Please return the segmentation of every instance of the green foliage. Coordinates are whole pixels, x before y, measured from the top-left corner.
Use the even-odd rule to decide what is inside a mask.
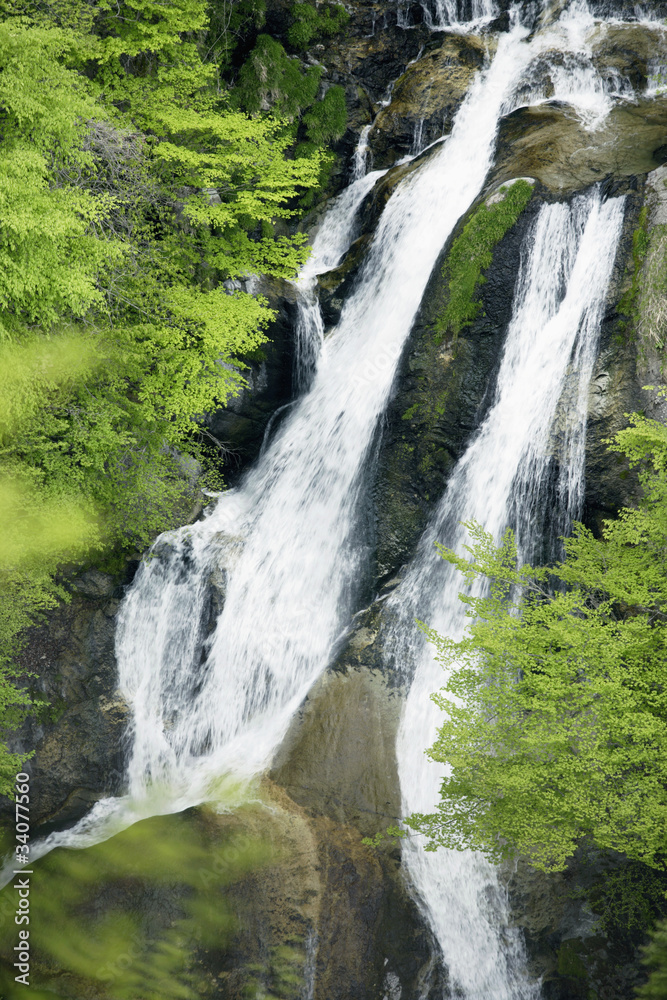
[[[386,843],[394,844],[401,839],[405,839],[408,835],[406,831],[396,826],[390,826],[384,831],[379,831],[372,837],[362,838],[362,843],[367,846],[374,848],[378,848],[382,846]]]
[[[260,963],[250,963],[245,967],[249,975],[244,995],[250,998],[261,998],[261,1000],[301,1000],[304,994],[304,978],[303,971],[308,958],[303,938],[290,938],[283,944],[271,947],[265,959]]]
[[[649,971],[649,977],[647,982],[636,990],[637,996],[644,1000],[663,1000],[667,995],[667,920],[663,920],[651,931],[649,944],[644,948],[643,962]]]
[[[209,995],[209,978],[197,959],[209,948],[223,949],[235,924],[224,894],[230,884],[266,863],[271,858],[266,846],[242,833],[225,833],[213,815],[200,813],[151,818],[140,822],[103,843],[84,850],[57,850],[35,863],[30,898],[30,941],[31,965],[30,988],[15,982],[13,946],[18,942],[18,927],[3,937],[0,991],[7,1000],[28,996],[32,998],[97,996],[106,1000],[190,1000]],[[16,910],[16,891],[10,883],[0,894],[3,914]]]
[[[81,558],[99,541],[99,525],[91,507],[69,488],[61,489],[32,465],[18,461],[11,448],[12,441],[33,421],[44,417],[44,405],[63,386],[71,387],[90,373],[95,364],[90,338],[62,335],[49,340],[34,336],[22,344],[0,343],[0,521],[5,528],[0,539],[0,733],[7,734],[17,727],[34,705],[26,691],[16,687],[22,672],[13,662],[20,633],[45,610],[55,605],[66,593],[52,581],[60,561]],[[15,775],[26,756],[9,753],[4,745],[0,744],[0,793],[10,795]]]
[[[428,756],[450,764],[451,772],[442,782],[442,798],[435,813],[411,817],[408,824],[429,836],[429,847],[478,848],[494,858],[521,853],[545,871],[562,869],[581,841],[622,853],[641,864],[663,868],[667,835],[667,763],[662,749],[667,739],[667,693],[664,682],[667,622],[667,427],[635,415],[629,427],[617,435],[613,446],[638,467],[643,494],[638,506],[622,510],[617,520],[606,522],[599,540],[579,524],[565,544],[566,560],[552,568],[519,567],[513,535],[508,530],[499,548],[477,523],[469,523],[471,562],[441,547],[442,556],[460,569],[470,587],[478,579],[482,585],[461,594],[469,621],[465,636],[458,642],[422,626],[451,672],[442,691],[432,697],[448,715]]]
[[[290,9],[292,23],[288,31],[288,41],[295,49],[303,51],[313,42],[323,37],[330,37],[340,32],[349,21],[349,14],[343,5],[339,3],[314,4],[307,2],[295,2]]]
[[[346,129],[347,111],[344,88],[340,86],[334,85],[327,90],[322,100],[314,103],[308,112],[303,117],[308,140],[318,146],[326,145],[334,142],[341,138]]]
[[[288,56],[280,42],[265,34],[259,36],[256,44],[241,68],[235,95],[241,106],[251,114],[271,110],[291,121],[312,104],[317,95],[322,69],[316,66],[308,68],[304,74],[301,69],[298,59]]]
[[[66,164],[85,170],[90,160],[84,148],[85,120],[96,115],[96,104],[83,77],[61,64],[72,51],[73,39],[61,29],[25,28],[10,20],[0,24],[0,103],[3,137],[0,147],[0,211],[4,222],[0,231],[0,338],[19,335],[25,324],[50,327],[64,316],[79,318],[104,300],[98,282],[102,270],[121,256],[121,249],[114,241],[97,239],[94,227],[102,225],[112,207],[106,195],[59,183],[60,173]]]
[[[491,264],[493,248],[513,226],[531,198],[533,187],[529,181],[521,179],[516,181],[508,188],[501,188],[502,199],[491,204],[484,204],[474,213],[452,245],[443,267],[443,275],[449,279],[449,295],[447,304],[436,325],[436,329],[441,339],[448,334],[454,341],[462,329],[470,325],[480,312],[481,306],[476,294],[479,287],[484,281],[483,271]]]
[[[319,157],[319,170],[317,183],[312,185],[299,202],[301,208],[310,208],[318,192],[326,186],[334,159],[325,149],[343,135],[347,122],[347,110],[344,88],[336,85],[329,87],[321,100],[316,100],[322,71],[320,66],[309,67],[303,72],[297,58],[288,56],[281,44],[267,35],[261,35],[240,71],[238,84],[233,93],[234,100],[247,111],[253,114],[270,111],[281,116],[286,123],[285,134],[292,143],[296,137],[301,139],[294,149],[294,161],[305,159],[308,163]]]
[[[652,927],[658,917],[667,916],[666,882],[664,873],[635,862],[626,862],[619,867],[605,872],[603,878],[593,886],[588,896],[593,911],[599,918],[599,927],[608,936],[616,935],[622,939],[631,936],[643,936],[647,928]]]
[[[241,68],[234,98],[247,112],[254,114],[270,110],[290,122],[301,119],[307,141],[298,148],[299,157],[303,157],[306,150],[309,159],[319,148],[338,140],[346,130],[347,112],[344,88],[334,85],[327,90],[322,100],[316,100],[323,68],[316,65],[302,72],[298,59],[288,56],[280,42],[267,35],[260,35],[254,48]]]

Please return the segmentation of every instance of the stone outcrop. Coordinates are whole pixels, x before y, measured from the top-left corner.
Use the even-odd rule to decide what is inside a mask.
[[[663,145],[667,110],[640,102],[615,108],[595,135],[595,142],[591,142],[591,135],[567,107],[549,103],[531,108],[521,108],[506,117],[501,123],[498,144],[498,154],[492,175],[494,180],[502,181],[514,176],[534,176],[558,196],[566,197],[610,176],[618,180],[648,173],[658,165],[653,153]]]
[[[439,41],[431,41],[425,54],[408,68],[393,86],[390,103],[378,112],[368,138],[372,167],[378,169],[390,166],[403,156],[417,153],[436,140],[449,133],[455,115],[466,94],[473,75],[483,66],[486,51],[482,41],[472,36],[447,35]]]
[[[127,707],[118,695],[114,643],[115,619],[123,589],[117,579],[92,568],[74,582],[70,602],[48,613],[45,624],[30,630],[27,644],[20,655],[20,663],[25,670],[25,682],[35,698],[44,700],[45,705],[28,718],[11,745],[18,753],[35,749],[35,756],[27,765],[31,778],[31,823],[44,834],[55,828],[67,828],[84,815],[100,797],[120,791],[125,771],[125,734],[129,720]],[[14,809],[3,799],[3,813],[10,816]]]
[[[538,187],[516,224],[496,246],[480,292],[482,306],[478,319],[462,330],[455,342],[447,341],[437,332],[437,321],[447,303],[448,279],[441,268],[452,243],[477,205],[459,223],[436,263],[399,369],[393,398],[387,411],[374,488],[377,576],[381,581],[390,578],[409,557],[445,487],[448,478],[474,430],[480,423],[491,400],[489,388],[499,363],[505,330],[510,317],[521,249],[532,221],[548,193]]]
[[[254,356],[246,361],[248,366],[243,372],[247,385],[217,411],[206,415],[204,424],[208,438],[219,450],[226,479],[233,484],[240,473],[259,453],[269,421],[274,413],[293,399],[293,374],[294,348],[292,332],[295,313],[295,289],[289,282],[263,279],[246,283],[249,290],[263,295],[276,314],[267,331],[269,340],[258,348]]]

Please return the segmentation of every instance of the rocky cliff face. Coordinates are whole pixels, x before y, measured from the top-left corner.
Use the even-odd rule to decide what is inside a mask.
[[[515,280],[529,227],[543,201],[570,199],[596,181],[627,197],[625,227],[607,303],[601,346],[590,392],[584,521],[593,528],[634,496],[634,484],[603,443],[635,408],[664,417],[663,409],[641,387],[661,376],[661,338],[646,320],[633,340],[617,308],[632,279],[632,235],[647,204],[657,268],[666,212],[664,153],[667,99],[662,104],[637,102],[612,112],[600,142],[560,104],[519,109],[501,122],[497,161],[479,201],[459,226],[503,184],[520,177],[531,178],[534,194],[516,222],[496,246],[481,289],[482,312],[453,342],[437,335],[437,320],[447,302],[448,284],[442,270],[451,239],[434,269],[401,364],[375,457],[365,502],[374,551],[365,586],[368,606],[355,617],[331,667],[318,681],[297,714],[262,789],[264,806],[241,824],[281,845],[283,860],[239,881],[230,896],[239,921],[231,943],[216,957],[200,958],[211,977],[211,996],[240,998],[257,970],[265,988],[276,989],[276,949],[296,941],[312,1000],[427,1000],[441,996],[446,978],[418,905],[404,882],[396,849],[373,850],[360,842],[401,818],[394,746],[405,680],[383,664],[384,599],[396,583],[453,468],[487,409],[511,308]],[[472,78],[485,59],[489,38],[430,33],[420,7],[402,9],[399,27],[395,6],[352,3],[349,31],[325,50],[316,45],[308,58],[325,63],[325,81],[346,86],[350,127],[339,147],[338,188],[349,176],[353,152],[364,127],[374,167],[389,167],[361,211],[363,232],[340,267],[321,278],[320,291],[326,323],[334,324],[363,259],[382,208],[399,181],[419,163],[396,164],[446,134]],[[118,791],[123,781],[127,712],[115,689],[114,617],[129,576],[117,580],[93,570],[76,581],[72,602],[33,633],[22,657],[30,682],[52,705],[24,728],[18,746],[37,748],[31,763],[34,821],[42,832],[71,825],[101,796]],[[548,878],[522,865],[507,873],[517,922],[525,931],[534,973],[543,977],[548,1000],[595,997],[625,1000],[638,976],[635,945],[631,941],[622,956],[574,890],[582,881],[576,864],[564,877]],[[291,400],[293,293],[286,287],[269,289],[279,313],[270,347],[253,364],[249,389],[227,409],[207,418],[210,433],[234,456],[238,473],[256,456],[271,415]],[[635,38],[615,47],[613,32],[600,41],[597,57],[608,62],[611,46],[619,75],[644,86],[650,71],[646,34],[638,26]],[[270,7],[268,27],[280,35],[282,7]],[[656,305],[643,293],[639,312],[646,316]]]

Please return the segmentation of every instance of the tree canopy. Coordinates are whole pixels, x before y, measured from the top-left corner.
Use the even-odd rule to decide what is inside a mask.
[[[562,869],[581,842],[616,851],[652,867],[664,867],[667,836],[667,695],[664,672],[667,648],[667,427],[635,414],[628,428],[617,434],[613,446],[637,468],[642,493],[638,503],[604,525],[600,539],[579,524],[565,543],[565,560],[552,567],[519,566],[513,532],[507,531],[499,547],[478,523],[470,523],[469,560],[441,546],[441,555],[460,569],[468,586],[461,595],[469,622],[463,638],[458,642],[422,625],[449,674],[443,689],[432,697],[447,715],[428,757],[450,765],[435,812],[411,817],[407,824],[428,836],[428,847],[475,848],[496,859],[520,853],[545,871]]]

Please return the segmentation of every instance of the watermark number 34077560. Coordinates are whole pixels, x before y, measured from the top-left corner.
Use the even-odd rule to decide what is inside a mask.
[[[30,960],[29,931],[30,915],[30,877],[33,873],[29,867],[30,841],[29,810],[29,774],[22,772],[16,775],[15,798],[16,808],[15,815],[16,819],[15,832],[16,842],[15,853],[14,888],[17,893],[17,905],[15,913],[15,923],[19,928],[19,937],[18,944],[14,946],[15,960],[13,964],[18,973],[15,977],[15,981],[24,985],[29,986]]]

